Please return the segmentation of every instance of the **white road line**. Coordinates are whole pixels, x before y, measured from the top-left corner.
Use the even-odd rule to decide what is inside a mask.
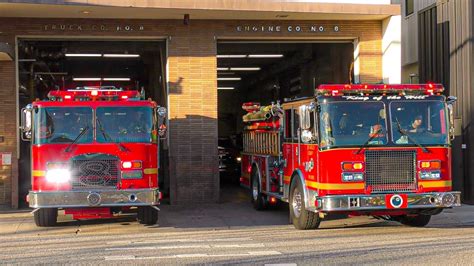
[[[108,248],[104,249],[107,251],[130,250],[159,250],[182,249],[199,249],[222,248],[254,248],[265,247],[265,245],[261,243],[258,243],[254,244],[243,244],[221,245],[181,245],[159,246],[153,246],[131,247],[126,247]]]
[[[104,259],[107,260],[133,260],[137,258],[135,256],[127,255],[122,255],[120,256],[105,256]]]
[[[230,257],[261,256],[265,256],[280,255],[283,253],[276,251],[259,251],[255,252],[238,253],[224,254],[209,254],[199,253],[183,254],[163,256],[138,257],[134,256],[107,256],[103,258],[110,261],[115,260],[139,260],[162,259],[169,259],[192,258],[201,258],[224,257]]]
[[[212,248],[251,248],[264,247],[266,246],[262,243],[255,243],[253,244],[237,244],[219,245],[211,245]]]
[[[181,243],[191,243],[212,242],[222,242],[243,241],[251,241],[254,239],[247,237],[244,237],[240,238],[228,238],[206,239],[167,239],[155,240],[149,241],[151,240],[139,241],[129,241],[131,240],[123,241],[111,241],[105,243],[108,245],[113,245],[134,244],[142,244],[163,243],[172,243],[176,242]]]
[[[278,255],[283,254],[277,251],[255,251],[253,252],[248,252],[250,256],[251,255]]]

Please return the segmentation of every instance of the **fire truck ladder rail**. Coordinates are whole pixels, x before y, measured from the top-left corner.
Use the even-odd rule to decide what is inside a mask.
[[[243,151],[246,153],[262,154],[267,155],[278,156],[280,153],[280,133],[277,131],[260,132],[256,131],[246,131],[243,136],[244,142],[244,147]]]

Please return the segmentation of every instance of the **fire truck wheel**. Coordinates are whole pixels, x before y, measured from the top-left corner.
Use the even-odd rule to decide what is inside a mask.
[[[251,201],[255,210],[263,210],[267,208],[268,204],[267,199],[266,201],[266,196],[261,193],[261,192],[257,171],[253,169],[252,178],[251,200]]]
[[[295,227],[296,229],[303,230],[314,229],[318,228],[321,221],[318,214],[313,212],[307,211],[305,207],[304,195],[303,191],[303,187],[300,181],[296,178],[294,178],[291,185],[289,206],[290,210],[290,219]]]
[[[34,212],[34,220],[36,225],[40,227],[46,227],[55,226],[57,222],[58,209],[56,208],[42,208]]]
[[[431,218],[431,215],[430,215],[418,214],[420,215],[410,216],[405,215],[400,217],[399,216],[399,221],[404,225],[415,227],[422,227],[426,226],[429,222]]]
[[[138,210],[137,217],[140,224],[153,225],[157,223],[158,219],[158,211],[150,206],[146,206],[142,207],[139,207]]]

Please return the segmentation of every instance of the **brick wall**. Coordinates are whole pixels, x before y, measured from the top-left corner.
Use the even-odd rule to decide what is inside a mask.
[[[213,202],[218,201],[218,158],[217,158],[217,81],[216,81],[216,44],[218,39],[233,38],[267,39],[297,38],[303,39],[323,38],[327,40],[337,38],[358,39],[360,45],[360,82],[380,82],[382,80],[381,21],[197,21],[191,20],[190,25],[183,25],[181,20],[0,19],[0,41],[15,41],[15,36],[92,37],[101,39],[122,38],[168,38],[169,120],[171,203],[186,204],[186,203]],[[0,152],[16,152],[16,120],[12,114],[16,113],[15,84],[15,64],[13,62],[0,62],[0,135],[7,138],[5,143],[0,143]],[[8,187],[7,194],[13,194],[13,202],[15,199],[16,191],[10,191],[18,179],[17,160],[11,169],[0,169],[0,178],[4,176]],[[281,25],[282,32],[237,32],[237,26],[255,25],[264,26]],[[313,25],[324,26],[326,31],[322,32],[287,32],[288,26],[298,26],[306,30]],[[0,190],[0,204],[12,204],[12,195],[4,201]],[[338,33],[329,30],[335,25],[339,26]],[[126,26],[132,26],[133,31],[126,31]],[[77,29],[78,24],[82,26],[81,30]],[[66,25],[65,29],[61,29],[61,25]],[[101,26],[104,26],[106,30],[102,31]]]
[[[16,202],[17,192],[12,190],[16,186],[12,186],[13,182],[16,178],[18,173],[17,166],[16,153],[17,149],[16,122],[15,113],[17,112],[16,107],[15,78],[15,63],[12,61],[0,61],[0,136],[4,137],[4,141],[0,145],[0,157],[2,153],[12,153],[12,165],[3,166],[0,161],[0,205],[12,206],[12,203]],[[0,41],[14,45],[14,36],[4,36],[0,35]],[[17,207],[16,204],[13,204],[13,207]]]

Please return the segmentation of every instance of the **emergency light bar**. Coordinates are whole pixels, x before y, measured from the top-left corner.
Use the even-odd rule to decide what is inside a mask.
[[[394,95],[392,94],[403,95],[407,94],[414,95],[437,95],[441,94],[444,90],[443,84],[436,84],[430,83],[428,84],[324,84],[319,86],[315,91],[316,95],[333,96],[351,95],[372,94],[385,94]]]
[[[141,94],[137,91],[133,90],[129,91],[115,90],[111,89],[107,90],[87,90],[83,89],[83,90],[54,91],[48,92],[48,98],[52,101],[113,101],[136,100],[141,100]]]

